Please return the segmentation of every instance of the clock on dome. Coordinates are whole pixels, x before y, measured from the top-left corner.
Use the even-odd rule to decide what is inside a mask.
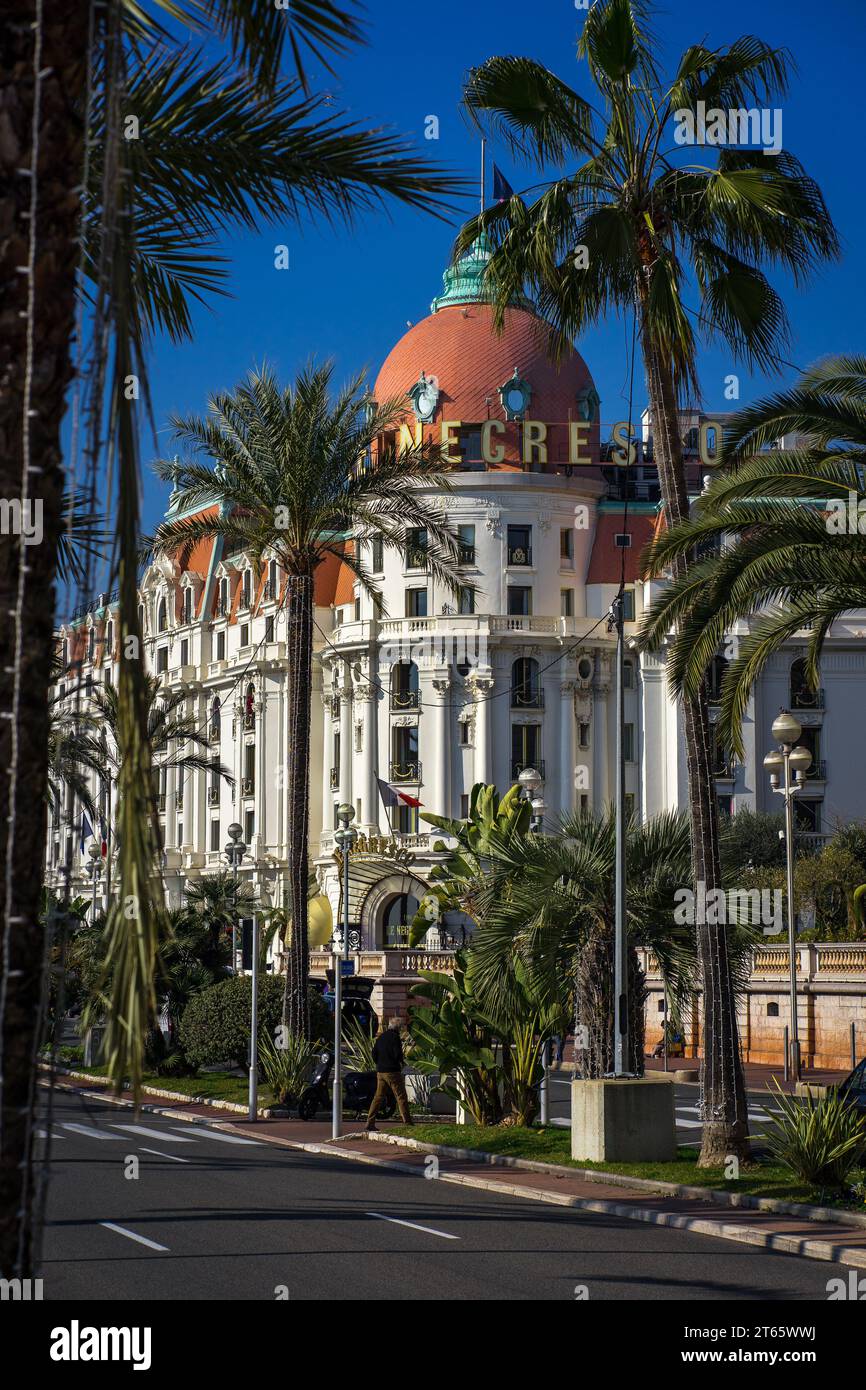
[[[525,415],[528,409],[532,392],[529,383],[519,377],[516,366],[512,378],[498,388],[501,402],[508,420],[515,420]]]
[[[439,397],[438,383],[435,377],[427,378],[423,370],[418,381],[407,393],[408,397],[412,400],[416,418],[423,423],[430,423],[435,413]]]

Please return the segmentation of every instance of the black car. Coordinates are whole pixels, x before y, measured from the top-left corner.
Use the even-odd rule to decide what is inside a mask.
[[[853,1103],[859,1111],[866,1113],[866,1058],[864,1058],[840,1084],[838,1088],[838,1094]]]
[[[342,981],[342,1014],[344,1019],[353,1019],[372,1035],[376,1033],[379,1021],[378,1017],[369,1000],[376,982],[370,978],[359,976],[347,976]],[[309,984],[321,994],[332,1013],[334,1006],[334,971],[329,969],[326,973],[326,980],[311,980]]]

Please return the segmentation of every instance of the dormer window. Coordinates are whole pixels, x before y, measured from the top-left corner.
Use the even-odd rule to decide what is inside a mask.
[[[586,387],[577,393],[577,412],[580,420],[587,423],[593,423],[598,417],[600,398],[594,387]]]
[[[516,366],[512,378],[498,388],[502,406],[508,420],[515,420],[524,416],[528,410],[532,393],[529,383],[520,377]]]
[[[430,423],[434,417],[440,394],[438,384],[435,378],[427,378],[423,370],[419,379],[407,394],[412,403],[416,417],[420,423]]]

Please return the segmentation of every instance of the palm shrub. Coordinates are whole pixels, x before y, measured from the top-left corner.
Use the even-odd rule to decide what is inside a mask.
[[[529,199],[516,194],[464,225],[454,249],[458,257],[484,232],[493,250],[485,276],[501,324],[514,300],[530,289],[555,331],[555,342],[564,349],[612,311],[633,315],[634,341],[642,356],[652,420],[654,454],[667,526],[678,526],[689,514],[679,407],[687,398],[699,398],[696,326],[751,364],[775,364],[788,332],[785,309],[762,267],[779,267],[801,284],[817,264],[838,254],[838,238],[818,187],[788,150],[769,160],[758,151],[730,148],[692,153],[673,144],[675,113],[701,103],[722,109],[773,106],[787,85],[789,55],[748,35],[719,50],[699,41],[686,48],[669,78],[662,74],[647,5],[641,0],[597,0],[586,14],[576,52],[589,85],[589,101],[539,62],[521,56],[492,57],[469,73],[463,98],[468,113],[534,171]],[[737,1035],[734,985],[724,926],[702,922],[696,934],[704,987],[703,1140],[700,1164],[713,1165],[727,1154],[748,1152],[747,1107]],[[719,831],[706,692],[690,686],[682,701],[692,839],[692,884],[720,887]],[[674,577],[687,584],[688,554],[673,560]]]
[[[342,1049],[344,1062],[347,1069],[363,1072],[371,1072],[377,1070],[373,1054],[373,1038],[368,1030],[356,1019],[344,1018],[342,1032]]]
[[[466,980],[466,951],[457,951],[452,975],[431,971],[418,971],[422,982],[410,987],[410,996],[418,1001],[409,1006],[409,1031],[413,1042],[412,1061],[416,1071],[439,1077],[438,1090],[464,1105],[476,1125],[483,1126],[497,1123],[503,1114],[500,1091],[501,1069],[497,1061],[492,1024],[479,1010]]]
[[[780,1109],[765,1129],[765,1143],[771,1155],[803,1181],[821,1188],[837,1191],[843,1188],[849,1175],[866,1154],[866,1117],[832,1087],[816,1097],[809,1088],[804,1098],[787,1096],[775,1082],[775,1097]]]
[[[258,1051],[259,1066],[264,1078],[281,1105],[292,1104],[304,1088],[311,1063],[317,1051],[317,1044],[281,1028],[278,1034],[278,1042],[268,1033],[263,1034],[259,1040]]]

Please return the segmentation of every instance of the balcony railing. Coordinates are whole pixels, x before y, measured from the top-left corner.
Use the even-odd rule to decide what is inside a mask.
[[[518,779],[521,772],[526,769],[531,768],[537,771],[543,780],[545,777],[545,764],[543,760],[536,760],[533,762],[526,763],[520,762],[512,762],[511,776],[514,781]]]
[[[419,783],[421,779],[421,764],[416,761],[391,761],[390,766],[390,778],[391,782],[412,783]]]
[[[417,710],[420,706],[420,692],[416,690],[403,691],[397,690],[392,690],[390,699],[391,709],[394,711]]]
[[[428,552],[424,547],[414,546],[407,549],[406,554],[406,569],[425,570],[428,562]]]
[[[209,787],[208,792],[208,805],[212,807],[220,805],[220,789],[219,785]]]
[[[164,813],[166,808],[166,793],[158,793],[157,798],[157,805],[159,813]]]
[[[475,565],[475,547],[471,545],[459,545],[459,565]]]
[[[246,711],[243,716],[243,727],[245,731],[251,731],[255,729],[255,710]]]
[[[330,789],[334,791],[339,790],[339,786],[340,776],[338,767],[331,767],[330,771],[329,780]]]
[[[227,601],[222,600],[218,600],[215,607],[215,616],[219,618],[228,616],[229,610],[229,605]]]
[[[544,708],[544,691],[540,688],[534,690],[520,687],[513,689],[511,693],[511,709],[534,709],[539,710]]]
[[[826,760],[820,759],[813,762],[808,770],[806,775],[808,780],[826,780],[827,772]]]
[[[507,563],[511,566],[532,566],[532,554],[531,547],[521,546],[517,545],[513,546],[509,545],[507,549]]]
[[[254,795],[255,789],[255,777],[244,777],[242,780],[242,794],[246,797]]]
[[[823,710],[825,706],[825,689],[813,690],[804,688],[791,692],[791,709],[818,709]]]
[[[221,736],[221,726],[217,724],[211,724],[209,732],[209,741],[212,743],[219,743]]]

